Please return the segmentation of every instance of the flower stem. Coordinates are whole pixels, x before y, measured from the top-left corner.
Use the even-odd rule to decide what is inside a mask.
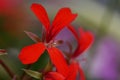
[[[14,76],[13,72],[9,69],[7,65],[1,60],[0,61],[0,65],[4,68],[11,78],[15,77]]]

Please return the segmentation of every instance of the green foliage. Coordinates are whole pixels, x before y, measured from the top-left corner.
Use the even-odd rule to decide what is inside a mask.
[[[24,72],[30,76],[36,79],[37,79],[41,80],[42,76],[42,73],[36,71],[25,69],[23,69]]]
[[[49,60],[49,56],[47,52],[48,51],[45,51],[40,58],[36,63],[32,64],[30,69],[35,70],[39,70],[44,69],[47,64]]]

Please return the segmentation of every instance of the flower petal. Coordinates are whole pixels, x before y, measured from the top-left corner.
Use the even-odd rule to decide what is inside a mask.
[[[79,42],[79,36],[74,27],[70,25],[68,25],[67,28],[71,31],[78,42]]]
[[[66,61],[63,55],[62,56],[62,52],[58,50],[59,49],[52,47],[54,48],[49,48],[48,51],[50,58],[52,62],[55,66],[57,70],[57,72],[61,73],[64,77],[65,76],[68,74],[68,66]]]
[[[85,77],[84,73],[82,69],[79,65],[80,64],[76,64],[78,65],[78,69],[80,76],[80,80],[86,80]]]
[[[65,80],[65,77],[59,73],[57,72],[50,72],[45,75],[45,80]]]
[[[76,79],[78,72],[78,65],[75,63],[73,61],[69,67],[69,73],[66,79],[67,80],[76,80]]]
[[[45,27],[45,28],[47,32],[50,26],[50,23],[47,13],[45,9],[41,4],[33,3],[31,7],[32,10],[37,17],[42,23]]]
[[[74,58],[78,56],[84,52],[92,43],[94,41],[94,37],[92,33],[88,31],[89,32],[84,32],[82,29],[82,28],[79,29],[80,35],[80,36],[78,44],[79,44],[75,52],[72,57]]]
[[[34,44],[27,46],[23,48],[22,49],[18,57],[19,57],[20,61],[24,64],[30,64],[34,63],[38,60],[45,50],[45,47],[43,43],[37,43],[35,44]]]
[[[77,14],[73,14],[69,8],[64,8],[60,9],[55,18],[52,24],[52,26],[50,32],[51,30],[50,37],[49,36],[50,39],[49,40],[53,39],[61,30],[72,22],[77,16]]]

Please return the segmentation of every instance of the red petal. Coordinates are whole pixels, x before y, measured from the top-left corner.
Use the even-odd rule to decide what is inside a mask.
[[[76,80],[76,79],[78,72],[78,65],[76,63],[72,62],[69,68],[69,73],[66,79],[67,80]]]
[[[79,42],[79,36],[77,32],[76,31],[73,26],[69,25],[68,26],[67,28],[71,31],[78,42]]]
[[[31,64],[36,62],[40,57],[43,53],[45,49],[45,47],[43,43],[35,43],[37,44],[33,44],[29,46],[27,46],[23,48],[22,49],[19,55],[19,57],[20,61],[24,64]]]
[[[35,4],[32,4],[31,8],[34,13],[42,23],[45,27],[46,31],[48,31],[48,29],[50,26],[50,22],[46,11],[44,7],[40,4],[33,3]]]
[[[48,51],[50,58],[52,62],[55,66],[58,72],[62,74],[64,76],[66,76],[68,73],[68,66],[64,57],[62,54],[63,53],[56,48],[49,48]]]
[[[84,73],[82,69],[79,65],[80,64],[76,64],[78,65],[78,69],[80,76],[80,80],[86,80],[85,77]]]
[[[93,34],[89,32],[85,32],[81,29],[79,29],[80,33],[80,36],[78,44],[79,44],[79,45],[72,57],[74,58],[83,53],[92,43],[94,39]]]
[[[69,8],[63,8],[61,9],[60,9],[55,18],[52,24],[50,36],[50,40],[54,38],[61,30],[72,22],[77,16],[77,14],[73,14]]]
[[[50,72],[45,75],[45,80],[65,80],[65,77],[59,73],[57,72]]]

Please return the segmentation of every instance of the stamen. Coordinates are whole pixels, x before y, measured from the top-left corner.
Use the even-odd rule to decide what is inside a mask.
[[[62,44],[63,42],[64,41],[60,40],[55,41],[53,40],[48,43],[45,43],[45,45],[49,48],[58,46]]]
[[[59,44],[63,44],[64,41],[62,40],[58,40],[57,43]]]

